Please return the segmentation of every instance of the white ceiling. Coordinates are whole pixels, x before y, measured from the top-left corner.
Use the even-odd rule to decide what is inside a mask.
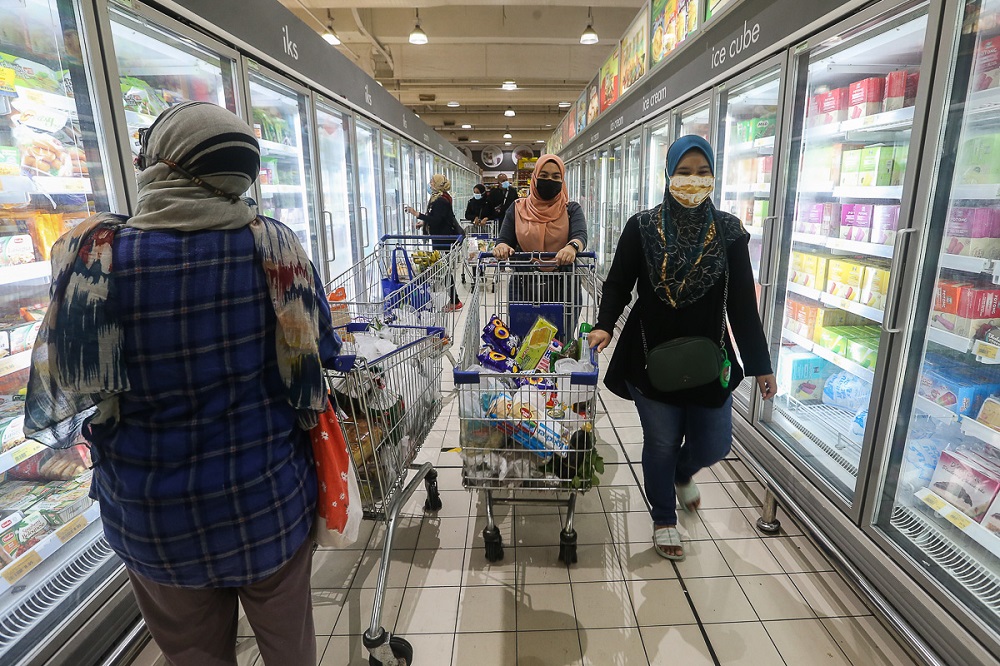
[[[344,44],[338,48],[456,146],[476,138],[482,143],[502,143],[504,131],[509,127],[515,145],[548,138],[566,111],[558,108],[559,101],[576,102],[638,12],[642,0],[601,0],[592,7],[594,27],[600,38],[598,45],[581,45],[578,40],[588,21],[588,7],[570,4],[564,0],[549,0],[543,3],[520,0],[280,0],[297,16],[322,33],[330,11],[335,31]],[[415,6],[420,8],[420,23],[430,42],[425,45],[410,45],[407,38],[415,23]],[[504,79],[515,79],[519,89],[507,92],[499,88]],[[502,114],[509,105],[517,112],[513,119]],[[460,108],[447,108],[449,100],[460,102]],[[473,124],[472,130],[460,130],[461,124]]]

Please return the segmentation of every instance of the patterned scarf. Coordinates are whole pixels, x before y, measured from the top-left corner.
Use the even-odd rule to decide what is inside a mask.
[[[95,215],[62,236],[53,247],[51,301],[33,349],[25,412],[25,434],[53,448],[71,447],[85,422],[113,425],[118,419],[118,394],[129,390],[124,353],[124,335],[118,318],[112,260],[115,233],[126,224],[143,229],[191,231],[196,230],[249,228],[254,236],[256,256],[263,269],[277,319],[276,348],[280,374],[288,392],[288,402],[298,411],[300,427],[311,427],[325,407],[326,397],[318,348],[319,311],[301,296],[315,289],[313,267],[294,233],[276,221],[256,216],[239,196],[250,187],[259,164],[259,151],[250,127],[231,113],[216,106],[184,104],[167,112],[155,123],[156,133],[148,139],[156,161],[140,155],[147,172],[156,169],[152,177],[141,174],[139,214],[131,219],[105,213]],[[200,206],[184,201],[197,190]],[[247,146],[258,156],[255,167]],[[203,191],[215,194],[215,199],[201,197]]]

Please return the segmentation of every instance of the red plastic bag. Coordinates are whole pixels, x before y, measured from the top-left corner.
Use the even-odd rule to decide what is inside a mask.
[[[326,411],[319,416],[319,422],[310,432],[314,452],[318,482],[317,514],[313,529],[313,539],[321,546],[336,548],[346,547],[357,540],[363,513],[357,481],[352,469],[349,450],[332,404],[328,399]]]

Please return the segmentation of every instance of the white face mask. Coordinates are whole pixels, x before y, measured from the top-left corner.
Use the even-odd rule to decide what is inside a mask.
[[[478,193],[474,193],[473,195],[474,199],[479,200],[482,198],[482,194]]]
[[[710,196],[715,186],[715,180],[714,176],[679,175],[670,178],[669,189],[672,196],[683,206],[690,208],[696,208]]]
[[[501,187],[504,189],[510,188],[509,187],[509,183],[508,181],[504,181],[501,183]]]

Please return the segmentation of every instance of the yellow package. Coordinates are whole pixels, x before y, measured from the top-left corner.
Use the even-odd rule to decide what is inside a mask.
[[[542,317],[538,317],[526,336],[516,358],[516,363],[522,372],[534,370],[543,357],[551,342],[558,333],[558,328]]]

